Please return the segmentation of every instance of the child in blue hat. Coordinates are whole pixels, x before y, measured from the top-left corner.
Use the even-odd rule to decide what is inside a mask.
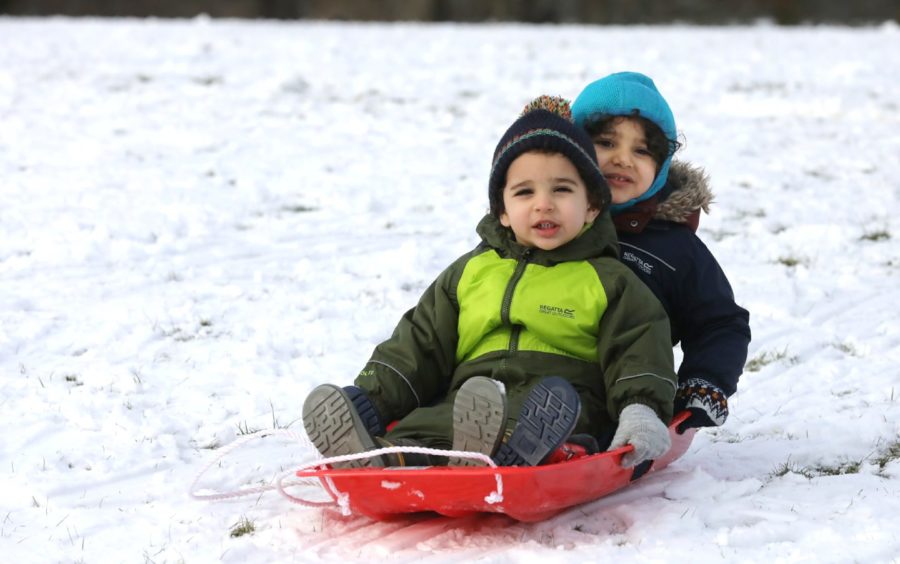
[[[734,393],[746,360],[750,334],[748,312],[736,304],[728,279],[712,254],[696,234],[701,209],[707,212],[712,199],[707,177],[702,169],[672,160],[679,146],[673,113],[651,79],[638,72],[619,72],[602,78],[588,85],[572,104],[573,118],[592,138],[601,170],[611,190],[612,204],[610,208],[621,246],[621,258],[653,292],[663,305],[670,319],[672,344],[681,344],[684,359],[678,371],[679,385],[675,401],[676,412],[687,408],[692,415],[680,428],[723,425],[728,415],[727,398]],[[622,446],[617,437],[611,447]]]

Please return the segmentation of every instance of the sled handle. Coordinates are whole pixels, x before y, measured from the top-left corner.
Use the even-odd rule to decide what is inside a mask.
[[[635,481],[649,472],[653,466],[654,460],[650,459],[642,462],[635,466],[631,476],[630,481]],[[674,415],[670,427],[676,428],[691,416],[690,411],[684,410]],[[634,448],[629,445],[629,450]],[[683,431],[677,434],[682,434],[685,432]]]
[[[629,481],[634,481],[638,479],[651,470],[654,460],[650,459],[642,462],[635,466]]]

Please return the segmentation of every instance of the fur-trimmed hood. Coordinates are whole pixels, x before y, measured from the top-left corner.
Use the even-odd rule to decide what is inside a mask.
[[[670,169],[667,183],[658,195],[644,202],[639,203],[614,216],[617,231],[641,232],[650,220],[659,220],[685,224],[695,231],[699,224],[700,211],[708,213],[710,205],[714,200],[714,196],[709,186],[709,178],[703,168],[680,161],[674,161]]]
[[[709,177],[703,168],[685,162],[677,161],[671,166],[667,185],[664,190],[654,218],[681,223],[685,223],[690,215],[700,210],[709,214],[709,206],[713,202],[714,196],[709,186]]]

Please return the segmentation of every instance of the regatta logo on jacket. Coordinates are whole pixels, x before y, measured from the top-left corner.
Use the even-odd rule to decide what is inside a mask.
[[[531,351],[565,356],[596,363],[599,355],[597,344],[600,322],[607,308],[606,292],[594,266],[588,260],[573,260],[546,266],[502,257],[492,249],[476,255],[467,260],[456,289],[459,304],[456,361],[462,363],[496,351]],[[555,305],[545,304],[547,299],[554,299]]]
[[[575,310],[570,308],[564,308],[553,306],[541,304],[539,308],[540,313],[550,315],[572,319],[576,318],[575,317]]]
[[[643,272],[647,274],[652,274],[653,265],[643,260],[632,253],[627,251],[622,253],[622,260],[633,263]]]

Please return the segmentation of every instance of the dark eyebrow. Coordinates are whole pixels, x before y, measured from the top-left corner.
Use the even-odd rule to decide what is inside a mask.
[[[556,177],[552,179],[554,183],[567,183],[575,185],[577,182],[576,180],[570,177]]]
[[[531,188],[531,179],[527,179],[523,180],[518,182],[519,183],[507,185],[505,189],[512,190],[527,187]]]
[[[616,139],[620,138],[622,136],[613,130],[605,130],[596,133],[592,136],[592,140],[603,137],[608,137]],[[638,138],[638,142],[644,144],[648,144],[646,135],[645,135]]]

